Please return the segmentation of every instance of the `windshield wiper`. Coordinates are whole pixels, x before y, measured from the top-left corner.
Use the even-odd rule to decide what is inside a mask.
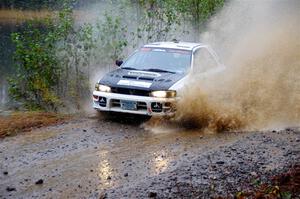
[[[157,72],[164,72],[171,73],[175,74],[176,72],[166,70],[155,68],[151,68],[147,69],[143,69],[146,71]]]
[[[121,67],[121,69],[134,70],[138,70],[138,69],[131,67]]]

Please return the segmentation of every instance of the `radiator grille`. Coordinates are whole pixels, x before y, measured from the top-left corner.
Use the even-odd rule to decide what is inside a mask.
[[[121,88],[113,87],[112,89],[111,87],[111,92],[113,93],[124,94],[129,95],[144,96],[150,96],[150,92],[146,90],[134,89],[125,88]]]

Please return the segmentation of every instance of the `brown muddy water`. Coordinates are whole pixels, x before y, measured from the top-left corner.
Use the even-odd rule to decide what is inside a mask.
[[[221,57],[226,69],[219,73],[204,75],[200,73],[193,73],[181,92],[183,100],[177,106],[176,120],[180,123],[191,123],[199,128],[206,128],[217,131],[240,129],[262,129],[293,126],[298,126],[300,122],[300,17],[299,11],[300,7],[300,1],[230,1],[225,6],[211,21],[207,26],[207,30],[201,36],[203,42],[213,46]],[[204,62],[200,60],[194,67],[202,67]]]
[[[173,169],[183,162],[187,161],[191,154],[199,154],[236,141],[245,135],[240,133],[231,133],[215,134],[198,131],[190,131],[158,129],[145,130],[138,123],[130,124],[100,120],[92,117],[87,119],[73,120],[67,124],[40,129],[21,135],[0,140],[0,198],[26,198],[30,197],[45,198],[82,198],[93,197],[95,193],[101,193],[107,189],[137,184],[141,181]],[[8,187],[17,189],[15,191],[7,192]],[[36,181],[43,179],[43,184],[37,185]]]

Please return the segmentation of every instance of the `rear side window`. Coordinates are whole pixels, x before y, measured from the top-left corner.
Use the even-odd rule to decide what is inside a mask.
[[[208,71],[216,68],[217,66],[218,68],[218,64],[216,60],[212,54],[205,48],[199,48],[194,54],[194,71],[198,73],[203,73],[208,72]]]

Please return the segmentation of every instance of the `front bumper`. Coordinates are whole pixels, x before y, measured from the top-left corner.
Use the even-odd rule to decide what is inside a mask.
[[[121,94],[104,92],[98,91],[93,91],[93,107],[98,110],[103,111],[108,111],[128,113],[145,115],[154,116],[170,116],[174,115],[175,111],[175,103],[179,98],[160,98],[141,96]],[[137,103],[137,110],[126,110],[121,107],[121,100],[132,101]],[[99,102],[103,98],[105,98],[102,103]],[[160,108],[154,108],[158,106]]]

